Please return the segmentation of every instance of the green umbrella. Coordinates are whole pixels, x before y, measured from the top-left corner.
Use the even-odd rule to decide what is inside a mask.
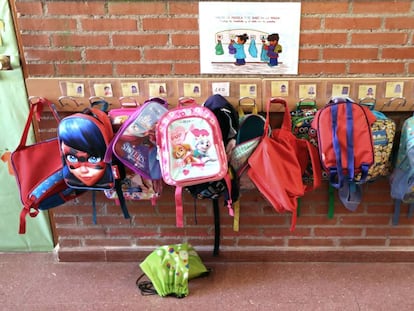
[[[157,294],[163,297],[172,295],[182,299],[189,294],[188,281],[194,278],[207,274],[208,272],[197,253],[191,245],[187,243],[179,244],[161,246],[152,252],[140,265],[140,269],[145,273],[139,277],[137,281],[137,285],[143,294]],[[140,280],[145,274],[151,282],[140,282]]]

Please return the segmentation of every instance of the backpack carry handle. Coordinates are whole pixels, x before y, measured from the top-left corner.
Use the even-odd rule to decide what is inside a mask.
[[[135,98],[130,96],[123,96],[118,99],[120,104],[121,108],[135,108],[139,106],[139,104]],[[126,101],[127,100],[129,101]]]
[[[299,101],[296,105],[297,109],[305,107],[307,107],[311,109],[315,109],[317,108],[317,104],[315,99],[311,98],[303,98],[299,100]]]
[[[93,107],[100,106],[100,108],[99,109],[105,112],[107,111],[109,107],[109,103],[102,97],[96,96],[92,96],[89,98],[90,106]]]
[[[267,136],[270,123],[270,110],[271,104],[279,104],[283,106],[284,106],[284,115],[282,123],[281,128],[286,130],[291,131],[292,125],[292,123],[289,109],[286,100],[282,98],[278,97],[275,97],[270,99],[267,103],[266,110],[266,122],[264,130],[265,132],[263,137]]]
[[[65,107],[66,105],[70,106],[70,102],[71,103],[75,104],[76,107],[80,107],[81,105],[81,104],[77,102],[75,98],[71,96],[60,96],[58,99],[59,104],[60,102],[61,107]]]
[[[197,104],[194,98],[190,97],[182,97],[178,99],[178,106],[184,106]]]
[[[156,102],[162,105],[166,108],[168,109],[168,103],[164,98],[160,97],[152,97],[150,98],[144,102],[144,104],[148,102]],[[195,100],[194,101],[195,103]]]
[[[245,116],[244,110],[243,107],[252,107],[252,114],[258,114],[258,111],[256,102],[254,98],[250,97],[241,97],[238,102],[238,108],[239,118],[241,118]]]
[[[60,120],[58,113],[54,104],[45,98],[35,96],[31,96],[28,100],[30,106],[29,113],[22,135],[20,142],[16,150],[26,146],[27,138],[34,115],[39,123],[44,106],[47,105],[49,108],[58,124],[59,124]]]
[[[372,97],[364,97],[359,100],[359,103],[360,105],[368,107],[369,110],[373,111],[375,108],[376,103],[376,99]]]

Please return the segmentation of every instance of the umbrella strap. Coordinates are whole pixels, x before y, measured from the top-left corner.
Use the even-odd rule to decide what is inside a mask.
[[[220,222],[219,203],[219,199],[212,199],[214,214],[214,224],[215,230],[214,245],[213,256],[218,256],[219,252],[220,242]]]
[[[154,287],[151,281],[140,281],[145,275],[146,274],[142,274],[141,277],[140,275],[136,281],[136,284],[141,293],[141,295],[145,296],[152,295],[157,295],[157,292]]]

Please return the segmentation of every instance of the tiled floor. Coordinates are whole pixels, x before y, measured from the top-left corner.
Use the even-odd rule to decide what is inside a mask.
[[[414,286],[414,263],[229,263],[219,262],[208,264],[213,270],[210,276],[190,281],[190,295],[182,299],[170,298],[162,298],[158,296],[142,296],[135,285],[136,279],[141,273],[137,262],[91,262],[79,263],[57,262],[52,253],[20,253],[16,254],[2,253],[0,257],[0,310],[11,311],[37,310],[41,311],[58,310],[192,310],[200,311],[207,310],[326,310],[352,311],[369,310],[377,311],[384,310],[414,310],[413,290]]]

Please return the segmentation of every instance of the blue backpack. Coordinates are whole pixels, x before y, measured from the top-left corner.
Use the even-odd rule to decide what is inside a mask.
[[[397,225],[399,221],[400,209],[402,203],[409,203],[409,208],[408,217],[412,216],[414,209],[414,130],[414,116],[413,116],[405,120],[402,127],[400,140],[395,167],[390,178],[391,196],[394,200],[394,212],[392,221],[393,225]]]

